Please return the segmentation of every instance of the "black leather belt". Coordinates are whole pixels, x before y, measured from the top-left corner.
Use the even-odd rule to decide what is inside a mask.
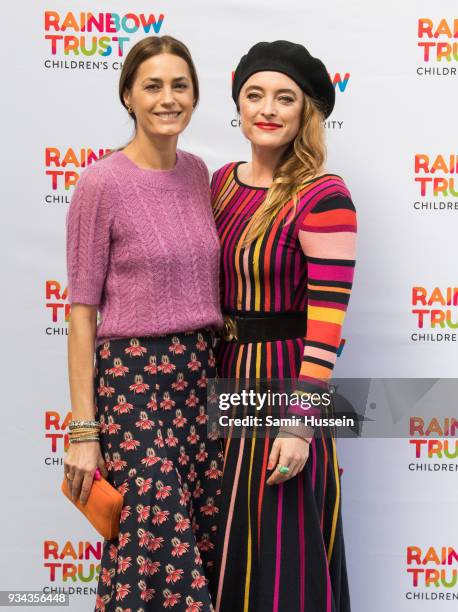
[[[240,344],[254,342],[265,342],[279,340],[284,340],[294,338],[305,337],[307,329],[307,318],[305,312],[285,312],[283,313],[274,313],[270,314],[264,313],[257,316],[241,314],[233,314],[223,313],[224,325],[220,333],[221,338],[227,342],[232,342]]]

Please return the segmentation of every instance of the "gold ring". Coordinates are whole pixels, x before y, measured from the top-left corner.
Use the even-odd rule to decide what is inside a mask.
[[[73,478],[70,474],[70,472],[67,472],[66,475],[67,479],[72,480]]]

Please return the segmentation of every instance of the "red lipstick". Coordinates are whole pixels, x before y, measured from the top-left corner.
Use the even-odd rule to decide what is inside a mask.
[[[255,122],[255,126],[261,129],[268,131],[272,131],[278,129],[282,127],[280,124],[272,123],[274,122],[257,122],[256,124]]]

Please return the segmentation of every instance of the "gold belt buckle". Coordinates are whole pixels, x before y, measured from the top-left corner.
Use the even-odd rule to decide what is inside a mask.
[[[222,337],[225,341],[229,342],[238,340],[237,333],[237,327],[235,319],[228,315],[224,315],[224,322],[222,332]]]

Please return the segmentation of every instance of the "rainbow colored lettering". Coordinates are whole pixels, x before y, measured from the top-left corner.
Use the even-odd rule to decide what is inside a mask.
[[[133,34],[140,30],[147,34],[153,31],[156,35],[160,32],[164,19],[163,15],[127,13],[122,15],[117,13],[100,13],[82,12],[78,13],[68,12],[61,14],[55,11],[44,11],[45,39],[50,41],[52,56],[62,52],[66,54],[92,56],[97,54],[106,57],[113,54],[121,58],[124,54],[125,43],[130,40],[130,36],[119,36],[119,33]],[[93,32],[97,34],[90,36],[86,35]],[[103,36],[96,35],[103,32]]]
[[[437,20],[426,18],[420,18],[418,21],[418,40],[419,38],[418,46],[422,50],[422,57],[423,61],[428,62],[432,60],[439,62],[446,60],[447,62],[458,61],[458,42],[452,39],[458,39],[458,19],[456,18],[449,22],[444,18]],[[449,40],[436,41],[440,38]],[[425,38],[430,39],[425,42]]]
[[[56,540],[45,540],[43,543],[43,552],[44,562],[43,566],[49,570],[49,578],[50,582],[61,581],[65,582],[69,581],[92,582],[97,580],[100,572],[100,561],[102,553],[103,542],[99,541],[94,544],[87,541],[72,542],[70,539],[61,545]]]
[[[441,587],[452,588],[456,587],[458,580],[458,570],[456,566],[458,563],[458,554],[454,547],[450,546],[443,546],[437,549],[432,546],[424,550],[418,546],[408,546],[406,551],[407,553],[407,573],[412,576],[412,587]]]
[[[450,176],[458,173],[458,154],[443,154],[431,155],[423,153],[417,153],[414,158],[415,182],[420,185],[420,196],[427,196],[428,187],[433,192],[434,196],[458,196],[458,185],[455,184],[455,176]]]
[[[446,288],[435,287],[431,290],[421,286],[414,286],[412,289],[412,304],[415,308],[412,309],[412,314],[417,317],[417,326],[421,329],[426,325],[433,329],[437,327],[443,329],[447,327],[453,329],[458,329],[457,311],[458,301],[458,287],[444,287]]]
[[[68,190],[76,185],[80,174],[77,169],[83,169],[96,161],[108,153],[110,149],[101,148],[95,149],[87,147],[76,149],[70,147],[62,150],[56,147],[46,147],[45,152],[45,156],[46,176],[49,176],[51,180],[51,189],[56,190],[62,188]]]

